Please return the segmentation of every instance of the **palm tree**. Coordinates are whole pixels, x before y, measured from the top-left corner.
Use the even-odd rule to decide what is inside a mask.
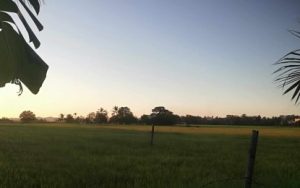
[[[61,113],[59,116],[59,121],[64,121],[64,114]]]
[[[118,106],[114,106],[112,110],[112,116],[114,116],[118,114],[119,107]]]
[[[107,112],[104,108],[100,107],[100,109],[98,109],[97,113],[103,114],[107,114]]]
[[[279,87],[283,88],[284,90],[283,94],[285,94],[293,91],[293,94],[291,98],[293,101],[294,99],[296,104],[299,100],[300,96],[300,49],[298,49],[288,53],[279,60],[274,64],[280,66],[274,73],[277,74],[275,81],[275,82],[279,83]],[[298,38],[300,38],[300,31],[290,30],[290,33],[297,37]]]
[[[26,41],[19,29],[20,25],[17,25],[11,16],[13,14],[17,15],[29,36],[29,43],[33,43],[33,45],[36,49],[40,47],[40,42],[32,30],[19,7],[22,6],[39,31],[43,30],[43,26],[38,20],[32,11],[33,9],[37,15],[39,14],[41,2],[38,0],[0,0],[0,87],[4,87],[6,83],[11,83],[19,85],[21,94],[23,90],[22,83],[33,93],[37,94],[45,79],[48,68],[48,66],[30,46]]]

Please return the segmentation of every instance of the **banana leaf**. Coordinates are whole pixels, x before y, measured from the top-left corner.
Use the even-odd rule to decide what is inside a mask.
[[[30,46],[26,41],[12,18],[7,12],[13,13],[17,14],[29,35],[29,42],[32,42],[37,49],[40,45],[39,41],[27,22],[22,13],[15,2],[11,0],[0,0],[0,87],[4,87],[8,83],[12,83],[16,84],[20,86],[20,91],[22,92],[22,82],[32,93],[37,94],[45,79],[48,70],[48,66],[40,57]],[[38,14],[40,9],[40,2],[37,0],[23,1],[25,0],[19,0],[20,3],[25,9],[39,30],[44,28],[31,11],[27,4],[30,4]]]

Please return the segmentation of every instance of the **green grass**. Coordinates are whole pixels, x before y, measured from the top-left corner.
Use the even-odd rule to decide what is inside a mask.
[[[64,126],[54,125],[0,125],[0,187],[138,187],[151,187],[155,188],[176,187],[200,187],[212,181],[233,178],[238,180],[214,182],[205,187],[243,187],[243,177],[245,173],[250,135],[252,127],[238,127],[238,131],[234,134],[221,134],[222,130],[226,133],[230,128],[225,126],[219,127],[203,127],[197,128],[198,132],[193,129],[180,127],[176,128],[166,127],[157,128],[158,132],[155,136],[155,144],[152,148],[149,144],[149,133],[150,127],[144,126],[125,126],[126,130],[120,126],[105,126],[99,127],[71,125]],[[266,187],[300,187],[300,128],[268,128],[260,127],[262,133],[259,139],[254,179]],[[294,134],[288,136],[289,131]],[[257,184],[253,187],[262,187]],[[249,135],[243,134],[249,131]]]

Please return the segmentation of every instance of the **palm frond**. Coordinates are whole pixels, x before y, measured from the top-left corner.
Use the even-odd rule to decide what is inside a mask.
[[[289,30],[290,33],[298,38],[300,38],[300,32],[295,30]]]
[[[276,76],[274,81],[280,85],[278,86],[284,89],[283,95],[284,95],[288,93],[293,92],[293,94],[290,100],[294,100],[296,104],[298,103],[300,96],[300,49],[298,49],[288,53],[285,55],[274,64],[277,66],[281,66],[272,73],[277,75]],[[300,32],[292,30],[290,32],[294,35],[298,37],[300,37]]]

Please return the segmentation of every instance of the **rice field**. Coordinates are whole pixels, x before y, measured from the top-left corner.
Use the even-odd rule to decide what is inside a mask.
[[[243,187],[251,130],[257,128],[260,132],[259,143],[257,153],[254,176],[256,182],[253,187],[300,187],[300,129],[296,128],[266,127],[250,127],[212,126],[190,127],[170,127],[166,126],[156,127],[154,146],[149,146],[151,126],[133,126],[113,125],[99,126],[46,124],[24,125],[14,124],[12,125],[0,125],[0,187],[147,187],[151,188],[168,187]]]

